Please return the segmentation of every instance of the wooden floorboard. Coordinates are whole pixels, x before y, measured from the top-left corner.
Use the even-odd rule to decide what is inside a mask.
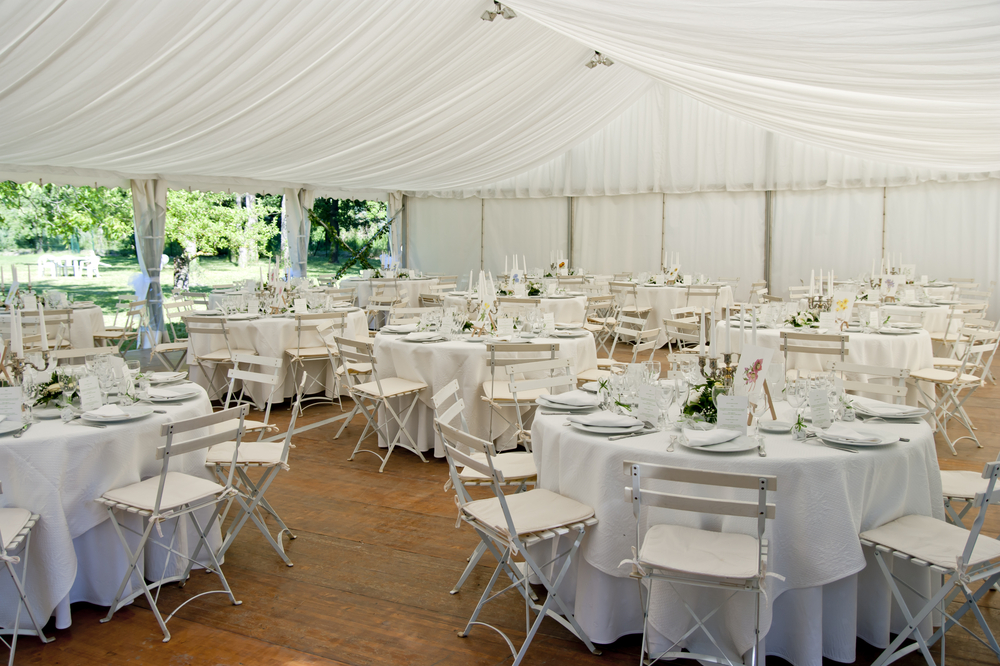
[[[23,636],[18,647],[17,664],[342,664],[354,666],[384,664],[498,665],[511,663],[508,647],[496,633],[479,626],[468,639],[457,637],[489,579],[494,561],[487,555],[458,595],[448,594],[478,540],[469,528],[455,529],[456,509],[452,493],[444,490],[448,466],[441,460],[422,461],[405,451],[396,452],[382,475],[376,457],[362,453],[351,463],[347,459],[365,422],[359,415],[338,440],[333,439],[340,422],[298,435],[290,457],[291,471],[279,474],[267,496],[299,538],[285,543],[295,567],[285,567],[253,525],[248,524],[229,553],[223,570],[242,605],[233,607],[224,595],[208,595],[186,605],[170,623],[172,641],[165,643],[144,600],[118,612],[109,624],[98,623],[107,611],[87,604],[74,604],[72,628],[49,631],[57,640],[47,645]],[[636,664],[639,650],[638,636],[624,637],[594,656],[559,624],[546,619],[524,664]],[[938,437],[937,451],[941,468],[980,471],[1000,450],[1000,389],[990,384],[967,403],[983,449],[966,440],[959,443],[955,457]],[[517,644],[524,636],[524,607],[514,594],[488,604],[481,620],[502,627]],[[968,636],[953,630],[947,640],[948,662],[954,664],[997,664],[991,652]],[[160,608],[170,608],[195,594],[216,587],[217,577],[198,571],[183,589],[175,585],[164,587]],[[1000,631],[1000,594],[991,591],[982,601],[983,612],[994,631]],[[298,422],[302,425],[342,413],[337,405],[311,407]],[[859,641],[855,665],[871,664],[880,651]],[[1000,534],[1000,512],[989,513],[985,533]],[[898,662],[907,666],[925,663],[919,655],[909,655]],[[274,414],[283,427],[290,415],[287,404]]]

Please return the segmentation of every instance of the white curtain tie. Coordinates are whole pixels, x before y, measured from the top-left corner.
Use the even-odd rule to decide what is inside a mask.
[[[19,556],[8,555],[4,553],[5,554],[0,554],[0,561],[7,562],[12,564],[16,564],[20,562]]]

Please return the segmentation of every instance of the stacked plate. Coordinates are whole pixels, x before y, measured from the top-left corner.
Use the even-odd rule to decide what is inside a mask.
[[[921,324],[914,322],[896,322],[892,327],[897,329],[910,330],[920,330],[923,328]]]
[[[149,375],[149,380],[152,385],[160,385],[176,383],[187,378],[188,374],[185,370],[184,372],[154,372]]]
[[[700,430],[684,428],[681,443],[686,448],[713,453],[728,453],[741,452],[756,449],[757,443],[751,438],[737,431],[718,428],[710,430]]]
[[[183,401],[200,395],[200,389],[195,386],[184,386],[175,388],[153,387],[147,390],[147,394],[150,402],[157,403],[165,403]]]
[[[435,332],[411,332],[402,337],[402,339],[408,342],[417,343],[425,343],[440,342],[446,339],[443,334]]]
[[[583,328],[581,323],[566,323],[556,322],[554,327],[558,330],[578,330]]]
[[[928,413],[927,408],[904,405],[897,405],[867,398],[853,397],[853,405],[856,413],[863,417],[878,418],[885,420],[910,420],[922,417]]]
[[[884,327],[879,330],[879,334],[888,335],[909,335],[917,333],[917,330],[910,329],[898,327]]]
[[[641,430],[645,427],[640,420],[633,417],[614,414],[606,411],[587,414],[569,416],[567,420],[574,429],[592,434],[609,435],[617,435],[633,433]]]
[[[379,331],[383,333],[400,334],[405,334],[415,332],[417,328],[417,324],[397,324],[393,325],[384,325]]]
[[[106,405],[98,409],[85,412],[81,415],[81,419],[85,421],[97,423],[112,423],[130,421],[146,417],[153,413],[153,408],[145,405],[132,405],[126,406]]]
[[[552,337],[565,338],[576,338],[588,336],[588,331],[581,329],[569,329],[557,330],[552,333]]]
[[[597,407],[601,402],[599,397],[593,393],[588,392],[581,390],[575,390],[555,395],[547,395],[539,396],[536,400],[536,404],[542,407],[556,411],[563,411],[569,413],[587,411]]]
[[[869,429],[861,428],[854,428],[842,423],[834,423],[826,430],[817,429],[815,432],[820,439],[827,443],[840,446],[863,447],[882,446],[898,442],[900,438],[889,435],[884,435]]]

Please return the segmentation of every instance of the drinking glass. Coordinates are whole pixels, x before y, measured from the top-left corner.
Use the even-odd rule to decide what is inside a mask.
[[[805,392],[802,385],[803,380],[799,379],[786,385],[785,396],[787,401],[794,411],[793,423],[797,421],[800,413],[800,409],[803,405],[805,400]]]
[[[764,439],[760,432],[760,418],[768,411],[768,406],[766,394],[762,387],[750,392],[748,396],[748,401],[751,413],[753,417],[755,428],[755,432],[754,437],[759,447],[764,445]]]
[[[648,361],[643,362],[643,366],[646,378],[646,383],[651,385],[655,384],[659,379],[661,371],[661,365],[659,361]]]
[[[26,368],[23,375],[21,386],[23,402],[27,409],[22,418],[25,423],[34,423],[33,408],[37,401],[37,380],[34,373],[30,368]]]

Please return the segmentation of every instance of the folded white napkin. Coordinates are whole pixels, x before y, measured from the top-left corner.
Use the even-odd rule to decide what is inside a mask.
[[[185,374],[181,372],[155,372],[150,374],[150,379],[153,381],[168,381],[181,378]]]
[[[829,428],[825,430],[825,434],[827,435],[846,442],[871,443],[877,443],[883,440],[879,437],[867,434],[863,434],[841,422],[834,422]]]
[[[417,325],[415,324],[396,324],[394,325],[387,325],[382,328],[383,331],[397,333],[408,333],[416,331]]]
[[[914,406],[893,404],[870,398],[856,396],[852,396],[852,400],[856,406],[859,406],[866,412],[881,416],[898,416],[913,413],[917,413],[922,410]]]
[[[172,398],[183,394],[183,392],[167,388],[154,388],[152,387],[148,389],[148,396],[155,398]]]
[[[626,428],[643,424],[640,420],[631,416],[619,415],[605,411],[583,415],[577,415],[569,416],[568,419],[571,422],[589,426],[616,428]]]
[[[440,333],[434,332],[410,332],[405,337],[410,340],[430,340],[443,339],[443,337]]]
[[[87,415],[101,417],[114,417],[127,415],[126,413],[116,405],[108,404],[110,405],[105,405],[97,409],[86,412]]]
[[[684,428],[683,433],[688,441],[688,445],[692,447],[703,447],[730,441],[741,435],[738,431],[718,428],[705,431]]]
[[[599,405],[601,401],[597,395],[580,390],[573,390],[562,394],[542,396],[542,400],[551,403],[561,405],[577,407],[590,407]]]

